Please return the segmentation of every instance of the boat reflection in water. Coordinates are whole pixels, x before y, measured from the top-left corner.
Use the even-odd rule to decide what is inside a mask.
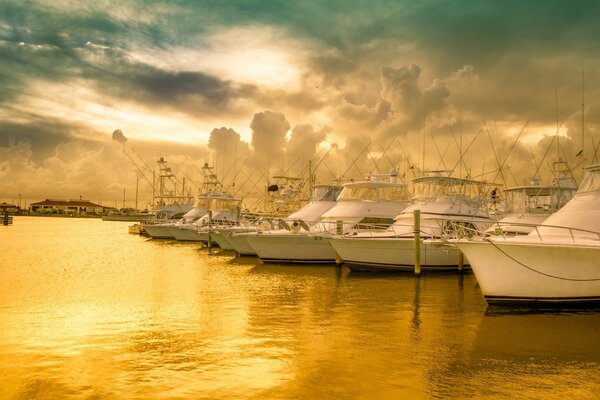
[[[0,270],[0,399],[60,398],[137,399],[176,398],[180,399],[367,398],[592,398],[599,393],[600,361],[598,357],[600,313],[491,314],[472,274],[425,274],[421,276],[367,274],[333,266],[307,266],[264,265],[256,258],[209,254],[193,243],[151,240],[126,233],[127,222],[104,223],[98,219],[20,217],[17,224],[0,230],[0,252],[5,255]]]
[[[581,310],[557,309],[532,312],[526,309],[490,307],[486,310],[475,330],[474,340],[469,351],[457,357],[455,361],[435,377],[439,385],[457,388],[467,397],[476,393],[476,397],[494,398],[503,392],[503,397],[558,399],[571,398],[591,399],[600,396],[600,337],[597,333],[600,326],[600,309]]]

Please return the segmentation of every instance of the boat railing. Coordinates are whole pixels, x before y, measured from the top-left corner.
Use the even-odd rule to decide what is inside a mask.
[[[378,237],[395,237],[399,238],[408,237],[413,237],[415,232],[413,223],[402,223],[396,222],[392,224],[336,221],[338,222],[334,222],[318,223],[312,226],[311,233],[316,236],[345,236],[350,237],[354,236],[369,237],[373,238]],[[422,226],[419,231],[422,238],[428,239],[441,237],[442,227],[436,223],[429,226]]]
[[[555,225],[497,221],[492,224],[493,229],[480,230],[472,226],[459,225],[458,221],[453,221],[454,229],[453,235],[443,237],[446,239],[462,239],[483,240],[492,237],[513,238],[517,236],[531,236],[535,231],[535,236],[542,242],[546,241],[550,238],[555,239],[557,238],[568,239],[573,243],[594,242],[600,242],[600,232],[584,229]],[[530,233],[528,234],[520,234],[515,232],[515,227],[528,228]],[[548,233],[544,234],[539,230],[542,228],[555,229],[559,232]],[[508,227],[512,229],[505,229]]]

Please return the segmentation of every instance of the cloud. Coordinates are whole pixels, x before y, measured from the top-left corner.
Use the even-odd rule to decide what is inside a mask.
[[[127,139],[121,130],[118,129],[113,132],[112,137],[113,140],[118,142],[123,143],[127,142]]]
[[[317,152],[317,147],[320,143],[324,142],[327,137],[327,134],[332,130],[326,126],[316,131],[313,126],[308,124],[294,126],[292,130],[290,139],[287,145],[287,151],[290,156],[294,158],[300,157],[305,162],[313,159]]]
[[[251,143],[258,159],[262,160],[263,162],[278,161],[286,143],[286,135],[290,128],[290,125],[283,114],[270,111],[266,111],[255,114],[250,125],[252,132],[252,139]]]
[[[385,66],[381,67],[381,84],[382,88],[381,93],[382,98],[390,103],[392,112],[397,113],[396,118],[402,119],[407,128],[414,129],[425,124],[425,118],[434,118],[440,113],[447,109],[450,96],[450,92],[445,82],[440,79],[435,79],[431,85],[421,90],[419,84],[419,78],[421,74],[421,69],[418,65],[412,64],[397,68],[393,68]]]

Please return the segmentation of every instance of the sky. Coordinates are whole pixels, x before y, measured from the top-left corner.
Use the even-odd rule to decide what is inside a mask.
[[[459,175],[520,185],[535,174],[550,184],[550,165],[559,155],[580,173],[581,166],[594,162],[595,148],[600,141],[600,26],[597,22],[600,6],[596,1],[511,0],[499,1],[351,1],[132,1],[4,0],[0,2],[0,201],[37,201],[47,198],[81,198],[122,206],[124,195],[130,207],[143,162],[153,167],[158,157],[165,157],[179,174],[199,187],[201,166],[208,161],[228,187],[242,195],[261,189],[274,174],[300,174],[311,159],[315,163],[317,180],[324,183],[337,179],[360,179],[370,173],[387,173],[394,167],[408,180],[419,170],[446,169]],[[151,190],[141,179],[139,197],[148,200]],[[112,139],[117,128],[124,136]]]

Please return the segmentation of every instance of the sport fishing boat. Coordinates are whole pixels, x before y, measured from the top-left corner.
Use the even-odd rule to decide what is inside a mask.
[[[469,259],[474,273],[484,296],[489,303],[575,303],[600,301],[600,219],[600,164],[585,168],[585,176],[576,194],[565,206],[545,220],[543,225],[534,226],[532,231],[527,235],[513,237],[505,236],[482,237],[468,240],[458,240],[454,243]]]
[[[193,197],[188,187],[186,189],[185,178],[180,182],[174,174],[165,159],[162,156],[157,162],[159,170],[157,178],[153,178],[153,210],[154,218],[141,224],[141,227],[150,237],[164,239],[173,238],[169,230],[170,226],[180,219],[193,208]]]
[[[207,211],[202,217],[191,223],[185,224],[181,224],[172,228],[175,239],[183,241],[195,241],[208,243],[208,232],[223,227],[235,226],[239,220],[242,200],[227,193],[221,193],[219,194],[213,194],[209,196],[205,196]]]
[[[320,185],[314,185],[310,202],[299,210],[284,218],[278,219],[265,219],[252,229],[254,231],[239,233],[231,233],[227,239],[232,246],[239,255],[256,255],[256,251],[251,244],[251,240],[255,237],[272,231],[279,232],[291,230],[298,231],[302,229],[308,231],[310,227],[319,221],[324,213],[336,205],[336,199],[340,194],[342,187],[338,185],[330,185],[322,184]]]
[[[461,263],[460,255],[457,249],[445,246],[443,238],[456,233],[456,226],[465,226],[484,231],[492,222],[486,211],[486,188],[489,184],[479,181],[454,177],[445,175],[446,171],[433,171],[432,175],[413,179],[415,196],[413,203],[396,216],[395,222],[384,231],[370,229],[332,237],[330,242],[344,264],[353,270],[398,271],[413,270],[415,262],[415,235],[414,210],[420,210],[420,264],[423,269],[438,270],[456,270]]]
[[[335,205],[321,216],[318,222],[309,227],[292,223],[288,229],[283,229],[264,231],[247,238],[250,245],[263,262],[308,263],[335,263],[337,254],[329,242],[329,238],[337,233],[349,233],[365,227],[384,230],[394,222],[394,217],[404,209],[409,201],[409,194],[405,183],[397,182],[397,171],[393,169],[389,175],[370,175],[365,181],[345,183]]]

